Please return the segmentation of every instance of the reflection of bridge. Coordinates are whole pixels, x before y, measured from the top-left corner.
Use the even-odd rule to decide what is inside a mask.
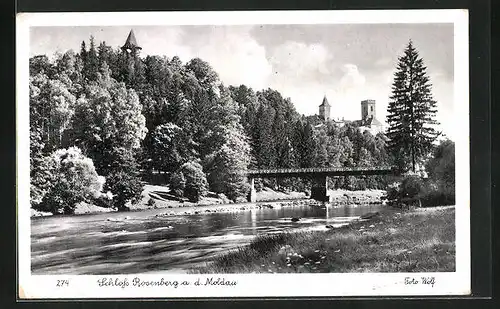
[[[328,188],[328,176],[357,176],[380,175],[386,175],[397,174],[397,170],[393,167],[382,166],[378,167],[338,167],[316,168],[300,168],[278,169],[268,169],[248,170],[244,172],[250,182],[251,188],[248,198],[250,202],[256,202],[256,193],[254,183],[254,178],[270,178],[293,177],[307,177],[312,178],[313,182],[311,192],[311,198],[324,201],[329,199],[327,194]]]

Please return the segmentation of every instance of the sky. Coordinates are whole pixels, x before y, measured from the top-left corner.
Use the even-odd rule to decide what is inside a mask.
[[[244,84],[256,90],[271,88],[278,90],[285,97],[290,97],[299,113],[307,115],[316,114],[325,94],[332,107],[331,112],[332,118],[356,120],[361,118],[361,101],[365,99],[376,99],[376,118],[384,123],[394,72],[398,58],[403,52],[410,38],[423,59],[433,87],[432,92],[438,106],[437,120],[441,123],[439,129],[453,140],[454,40],[453,24],[335,24],[291,25],[167,26],[47,27],[32,27],[30,33],[30,56],[45,54],[50,57],[56,52],[64,52],[70,49],[78,51],[83,40],[88,43],[91,34],[97,42],[104,41],[112,47],[122,46],[130,30],[133,29],[138,43],[142,48],[141,56],[152,55],[179,56],[184,63],[197,56],[210,63],[226,86]]]

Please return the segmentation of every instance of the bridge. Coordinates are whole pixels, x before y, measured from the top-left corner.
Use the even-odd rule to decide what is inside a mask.
[[[313,182],[311,190],[311,198],[322,201],[328,201],[328,177],[343,176],[358,176],[381,175],[395,175],[399,173],[395,167],[383,166],[378,167],[336,167],[314,168],[300,168],[278,169],[260,169],[243,171],[243,173],[247,178],[251,187],[248,198],[249,202],[256,202],[256,192],[254,182],[255,178],[274,178],[297,177],[307,177],[312,178]]]

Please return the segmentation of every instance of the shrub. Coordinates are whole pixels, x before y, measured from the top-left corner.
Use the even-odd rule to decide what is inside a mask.
[[[441,186],[434,181],[429,178],[426,182],[424,187],[422,191],[418,196],[422,203],[422,206],[427,207],[433,206],[450,205],[455,205],[455,192],[454,188],[444,187]]]
[[[113,208],[114,204],[113,203],[113,199],[114,195],[109,191],[105,192],[107,193],[102,193],[98,198],[94,199],[94,204],[97,206],[107,208]]]
[[[400,187],[401,183],[396,181],[387,186],[387,197],[386,195],[387,200],[392,201],[399,199],[400,193]]]
[[[99,153],[100,157],[101,169],[106,177],[105,189],[112,192],[112,196],[113,206],[119,209],[120,211],[129,209],[125,205],[129,202],[134,203],[140,199],[143,187],[137,163],[132,150],[121,147],[104,147]]]
[[[180,170],[178,170],[171,175],[170,180],[170,189],[173,194],[179,197],[183,197],[184,195],[185,184],[186,182],[185,178],[183,174]]]
[[[454,144],[451,140],[446,140],[441,142],[441,144],[437,146],[434,152],[432,157],[427,161],[426,165],[426,169],[429,174],[429,178],[433,180],[443,191],[454,190],[455,186],[455,149]]]
[[[387,186],[387,200],[391,201],[403,199],[407,199],[418,198],[419,194],[421,194],[424,187],[424,183],[423,179],[418,176],[414,175],[409,175],[397,180],[396,180]]]
[[[173,194],[180,197],[184,197],[188,198],[192,202],[198,202],[201,198],[201,197],[206,195],[208,191],[208,183],[205,175],[200,164],[195,162],[189,162],[182,165],[180,169],[173,173],[170,178],[170,188]]]
[[[120,170],[112,173],[109,175],[106,183],[106,187],[114,194],[113,198],[113,202],[114,206],[118,208],[119,211],[128,210],[127,205],[126,207],[127,202],[136,202],[139,198],[142,192],[143,186],[138,176],[133,174],[128,173]]]
[[[48,159],[48,169],[51,175],[51,187],[45,195],[41,203],[39,208],[56,214],[62,212],[66,214],[73,213],[77,203],[82,202],[92,202],[93,199],[99,197],[105,181],[104,177],[98,175],[91,159],[83,155],[80,149],[76,147],[71,147],[67,149],[59,149],[52,153]]]
[[[454,189],[444,188],[435,181],[431,179],[423,179],[414,175],[410,175],[403,178],[390,184],[387,189],[387,198],[390,202],[398,204],[411,200],[420,200],[423,207],[439,206],[444,205],[453,205],[455,202],[455,193]]]
[[[181,168],[182,173],[185,178],[184,197],[188,198],[192,202],[198,202],[202,196],[206,195],[208,191],[208,183],[205,175],[202,169],[201,165],[195,162],[189,162],[184,164]]]
[[[424,185],[422,178],[421,178],[417,176],[411,175],[404,178],[401,184],[400,191],[400,197],[403,198],[415,198],[422,192]]]

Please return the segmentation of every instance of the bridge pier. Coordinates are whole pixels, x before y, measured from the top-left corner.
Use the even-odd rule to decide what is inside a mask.
[[[318,177],[313,177],[312,181],[311,194],[311,199],[316,199],[314,200],[325,202],[329,201],[328,190],[328,177],[326,176],[316,176]]]
[[[255,182],[255,178],[249,176],[248,179],[250,186],[250,190],[247,196],[247,201],[252,203],[256,202],[256,197]]]

